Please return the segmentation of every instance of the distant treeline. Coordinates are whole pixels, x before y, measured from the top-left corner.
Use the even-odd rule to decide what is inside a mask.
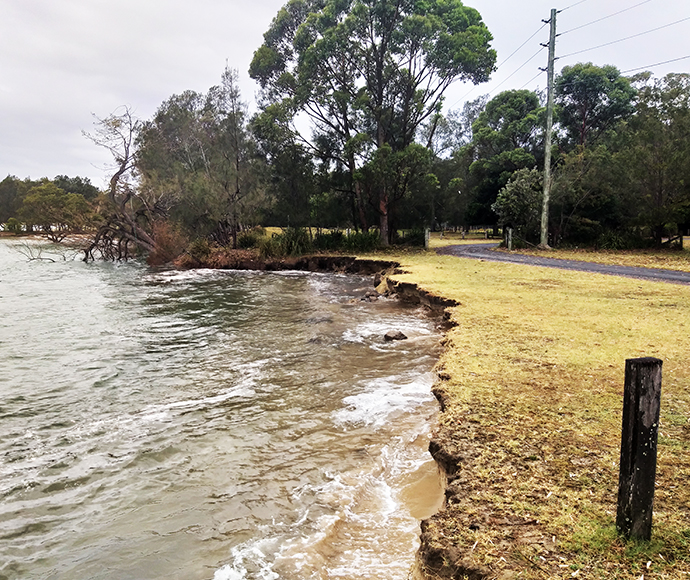
[[[259,111],[251,117],[238,89],[237,72],[226,67],[219,84],[202,93],[187,91],[166,100],[150,120],[138,120],[126,108],[98,121],[89,139],[111,151],[117,166],[105,191],[97,192],[86,179],[63,177],[31,183],[9,176],[0,185],[0,221],[11,231],[41,231],[56,238],[69,231],[90,232],[93,238],[86,257],[124,258],[134,251],[173,253],[197,240],[237,248],[239,234],[255,225],[376,232],[381,246],[396,243],[400,231],[477,226],[511,226],[519,243],[538,244],[542,203],[545,124],[544,95],[527,90],[507,90],[490,99],[485,95],[443,115],[442,96],[451,81],[484,82],[495,68],[496,53],[490,47],[491,37],[478,12],[454,0],[431,0],[388,12],[385,1],[287,3],[273,21],[251,63],[250,74],[260,85]],[[615,67],[583,63],[564,67],[556,78],[549,244],[620,248],[659,244],[670,235],[683,234],[690,224],[690,74],[622,76]]]

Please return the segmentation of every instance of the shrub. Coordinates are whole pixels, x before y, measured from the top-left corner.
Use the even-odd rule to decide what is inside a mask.
[[[17,234],[21,233],[22,229],[21,224],[16,218],[12,217],[7,220],[5,226],[5,230],[11,233]]]
[[[342,231],[333,231],[325,234],[318,234],[314,237],[313,244],[314,249],[325,251],[338,250],[344,248],[346,238]]]
[[[420,229],[413,229],[405,234],[401,240],[402,244],[410,246],[424,247],[426,239],[425,236],[425,231]]]
[[[651,242],[644,239],[640,236],[628,231],[619,231],[607,230],[598,237],[596,245],[598,249],[609,250],[622,250],[639,249],[650,246]]]
[[[371,230],[367,232],[355,232],[344,238],[344,244],[342,249],[353,252],[370,252],[376,250],[380,245],[380,236],[378,230]]]
[[[195,239],[188,247],[187,251],[191,258],[199,262],[202,262],[210,256],[212,252],[212,247],[210,242],[207,239],[202,238],[198,239]]]
[[[261,241],[263,236],[264,235],[257,230],[250,230],[241,233],[237,239],[237,247],[240,249],[247,249],[252,248],[259,247]]]
[[[262,259],[281,257],[285,255],[283,252],[280,236],[280,234],[275,234],[270,237],[262,238],[259,244],[259,254]]]
[[[155,249],[147,256],[147,263],[150,265],[161,265],[170,262],[181,255],[184,251],[188,243],[187,239],[179,230],[168,222],[162,221],[154,224],[153,229],[153,235],[156,245]]]

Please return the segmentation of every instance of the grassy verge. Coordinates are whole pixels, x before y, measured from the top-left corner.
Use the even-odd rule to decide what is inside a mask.
[[[461,468],[448,490],[448,508],[429,522],[427,541],[444,549],[456,560],[455,572],[478,570],[490,578],[586,578],[590,579],[690,578],[690,385],[690,287],[598,275],[475,261],[421,252],[387,256],[400,261],[408,273],[395,277],[461,303],[451,311],[457,326],[448,332],[445,353],[437,366],[442,379],[438,387],[448,406],[440,419],[440,435],[455,455]],[[624,543],[615,535],[615,521],[624,360],[641,356],[655,356],[664,359],[661,422],[653,539],[648,543]]]
[[[546,251],[535,249],[529,249],[515,250],[514,253],[554,258],[585,261],[613,265],[633,266],[676,270],[690,272],[690,249],[686,248],[682,250],[675,249],[663,250],[652,249],[623,251],[596,251],[589,249],[554,249]],[[463,238],[461,234],[445,232],[441,238],[439,233],[433,232],[430,237],[430,248],[434,249],[456,244],[468,244],[490,242],[499,243],[501,239],[485,239],[480,236]]]
[[[546,255],[550,257],[594,262],[605,264],[676,270],[690,272],[690,250],[667,250],[663,251],[650,249],[651,250],[617,251],[567,250],[551,250],[546,253],[538,251],[519,251],[522,253],[541,256]]]

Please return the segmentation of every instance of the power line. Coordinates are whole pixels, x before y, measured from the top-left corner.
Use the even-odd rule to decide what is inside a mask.
[[[624,9],[617,12],[582,25],[568,30],[558,34],[561,36],[569,33],[586,27],[591,25],[613,17],[638,7],[650,2],[654,0],[645,0],[635,5]]]
[[[520,50],[545,27],[548,23],[548,21],[543,23],[541,27],[524,42],[509,56],[503,61],[501,63],[497,68],[497,70],[501,68],[506,62]]]
[[[544,50],[544,47],[540,47],[540,49],[512,73],[507,77],[500,83],[494,87],[490,94],[494,93],[495,91],[512,77],[537,56]]]
[[[567,7],[560,10],[559,13],[561,13],[582,3],[588,1],[586,0],[580,0],[580,1],[573,4]]]
[[[683,60],[690,59],[690,55],[681,57],[661,62],[649,65],[644,67],[640,67],[623,71],[622,70],[621,74],[625,74],[641,70],[645,70],[649,69],[653,67],[659,66]]]
[[[497,71],[504,66],[506,62],[518,52],[541,31],[548,22],[546,22],[538,29],[502,62],[498,66],[496,70]],[[464,96],[454,102],[449,108],[450,110],[459,103],[466,100],[479,86],[474,85]],[[505,82],[537,55],[535,54],[515,71],[506,79],[501,84]],[[541,48],[539,52],[541,52]]]
[[[544,71],[543,70],[539,70],[541,71],[531,79],[524,84],[520,89],[521,90],[528,86],[529,85],[540,76],[542,75]]]
[[[572,56],[614,44],[642,36],[680,23],[685,21],[690,20],[690,16],[685,18],[653,29],[627,37],[621,39],[578,51],[559,57],[561,59],[567,58]]]

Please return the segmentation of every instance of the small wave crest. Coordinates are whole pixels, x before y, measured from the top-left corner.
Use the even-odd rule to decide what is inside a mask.
[[[430,372],[422,375],[416,374],[409,376],[393,376],[372,380],[365,385],[364,392],[346,397],[342,400],[347,407],[333,412],[333,417],[336,422],[341,424],[366,425],[380,426],[385,425],[393,414],[410,410],[426,402],[433,401],[433,396],[430,391],[433,383],[433,376]]]

